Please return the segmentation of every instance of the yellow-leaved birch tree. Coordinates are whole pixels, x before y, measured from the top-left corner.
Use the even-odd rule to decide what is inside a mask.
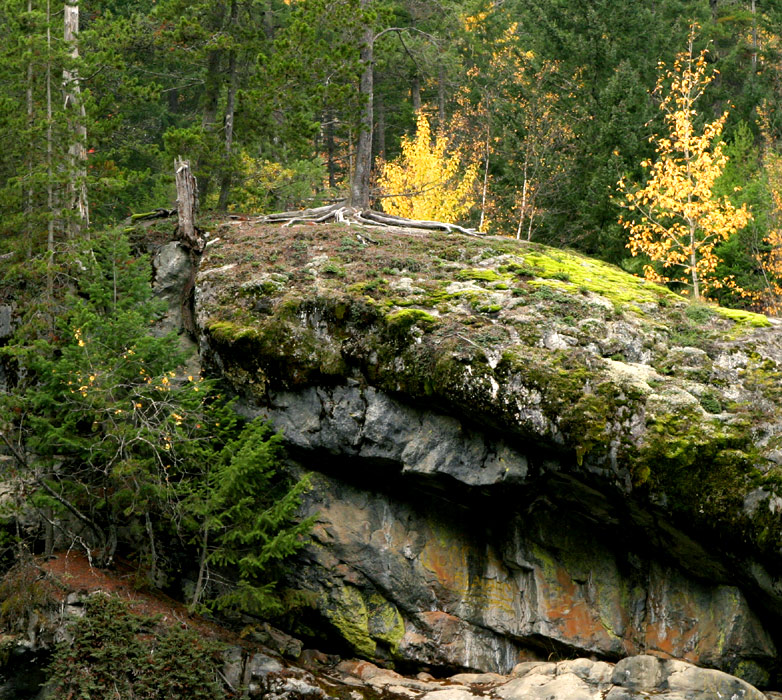
[[[412,219],[455,223],[476,204],[475,186],[478,175],[478,164],[468,164],[462,171],[462,159],[459,151],[449,153],[450,140],[446,134],[441,132],[433,139],[428,118],[420,112],[417,119],[417,130],[414,138],[403,137],[401,146],[402,152],[397,159],[381,164],[378,185],[384,195],[383,208],[387,213]]]
[[[767,179],[772,201],[772,206],[769,215],[769,227],[763,242],[769,247],[767,251],[759,256],[759,261],[766,285],[766,292],[762,296],[763,311],[768,314],[778,316],[782,311],[782,155],[770,149],[764,155],[763,164]]]
[[[732,280],[720,279],[715,274],[719,260],[714,248],[744,227],[752,218],[746,206],[736,207],[725,197],[717,197],[713,192],[715,182],[722,173],[727,161],[721,136],[728,112],[700,128],[696,127],[696,103],[714,77],[716,71],[708,69],[705,50],[696,55],[693,48],[697,28],[694,24],[690,33],[688,50],[677,55],[672,70],[659,63],[660,73],[655,90],[660,97],[667,133],[652,137],[657,155],[654,161],[644,161],[640,164],[651,172],[644,187],[631,191],[624,179],[618,183],[625,195],[624,205],[630,215],[620,217],[620,222],[629,232],[628,247],[633,255],[644,254],[661,265],[662,273],[649,264],[644,269],[646,278],[658,282],[679,281],[689,285],[696,300],[709,290],[726,286],[736,287]]]

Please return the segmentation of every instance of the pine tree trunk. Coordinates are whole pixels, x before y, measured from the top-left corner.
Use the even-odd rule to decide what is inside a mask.
[[[373,55],[374,33],[368,18],[363,18],[366,23],[362,36],[362,46],[360,52],[360,60],[363,70],[360,80],[359,92],[362,103],[362,111],[360,121],[355,163],[351,185],[350,204],[356,208],[369,208],[370,178],[372,159],[373,101],[374,88],[373,81]],[[360,5],[362,12],[366,11],[372,0],[360,0]]]
[[[756,0],[751,0],[751,11],[753,24],[752,29],[752,64],[753,70],[757,70],[758,52],[759,47],[758,34],[757,15]]]
[[[49,259],[47,269],[47,289],[50,299],[53,292],[52,285],[53,285],[51,268],[54,251],[55,213],[53,171],[53,112],[51,83],[52,85],[51,24],[51,11],[50,0],[47,0],[46,19],[47,31],[46,95],[47,124],[46,139],[47,187],[47,207],[48,211],[47,240],[47,250]]]
[[[272,0],[268,0],[267,6],[263,12],[263,23],[265,36],[270,41],[274,39],[274,13]]]
[[[411,98],[413,110],[416,115],[420,112],[422,106],[420,84],[420,79],[417,74],[413,76],[411,87]]]
[[[232,178],[231,167],[231,162],[234,128],[235,102],[238,81],[237,58],[236,48],[232,47],[229,53],[229,84],[225,116],[225,160],[218,204],[218,209],[224,211],[227,206]],[[235,36],[234,30],[236,29],[238,16],[238,5],[237,0],[231,0],[230,21],[231,32]]]
[[[376,96],[377,123],[376,134],[377,147],[376,152],[381,158],[385,157],[386,148],[385,135],[386,130],[385,105],[382,94],[378,93]]]
[[[73,70],[63,69],[63,77],[65,110],[72,115],[68,120],[70,133],[69,160],[69,174],[67,206],[71,213],[68,223],[69,232],[73,237],[86,230],[89,225],[89,212],[86,181],[87,160],[86,143],[87,134],[86,123],[86,111],[83,103],[78,72],[74,65]],[[66,4],[64,8],[64,39],[66,46],[70,47],[70,59],[75,62],[79,57],[78,43],[79,25],[79,6],[75,4]]]
[[[24,200],[24,211],[28,229],[28,257],[32,257],[33,253],[31,232],[29,227],[32,221],[34,191],[32,182],[33,180],[33,158],[32,153],[28,153],[27,175],[28,179]],[[27,69],[26,104],[27,118],[27,128],[31,130],[34,121],[33,82],[33,62],[32,57],[28,60]],[[32,12],[32,0],[28,0],[27,5],[27,10],[29,16]]]
[[[223,83],[223,77],[221,69],[224,53],[222,47],[208,50],[204,89],[202,120],[202,129],[205,135],[213,133],[217,116],[221,91]],[[224,2],[217,2],[214,6],[214,12],[210,29],[217,35],[223,28],[226,6]],[[211,190],[211,178],[202,176],[201,189],[202,200],[205,202]],[[208,156],[202,155],[196,162],[196,171],[203,175],[207,165]]]

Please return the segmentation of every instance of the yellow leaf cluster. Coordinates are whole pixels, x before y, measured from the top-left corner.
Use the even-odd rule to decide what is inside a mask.
[[[770,249],[761,255],[759,261],[762,267],[767,286],[763,301],[763,311],[772,315],[780,315],[782,311],[782,156],[770,150],[764,156],[764,167],[767,177],[773,205],[770,215],[771,225],[764,240]]]
[[[727,161],[721,136],[727,113],[697,130],[693,120],[697,114],[694,105],[714,76],[707,71],[706,51],[693,55],[695,26],[690,35],[689,50],[678,55],[671,71],[660,63],[660,74],[655,91],[662,97],[660,107],[664,112],[668,135],[653,137],[657,158],[640,164],[650,172],[643,188],[631,190],[623,179],[618,183],[625,196],[622,206],[631,212],[618,220],[629,233],[628,247],[634,256],[644,254],[662,266],[663,274],[650,265],[645,268],[646,278],[658,282],[676,280],[689,284],[696,299],[709,290],[728,286],[741,292],[732,280],[718,278],[715,273],[720,261],[714,251],[715,247],[746,226],[752,217],[746,206],[736,207],[725,197],[713,195],[714,184],[723,171]]]
[[[381,163],[377,184],[384,196],[383,207],[387,213],[414,219],[455,222],[467,214],[475,204],[475,185],[478,175],[478,163],[469,163],[462,172],[462,156],[458,151],[449,153],[450,140],[446,134],[440,132],[433,140],[429,121],[425,114],[419,113],[415,138],[402,138],[402,153],[398,159]]]

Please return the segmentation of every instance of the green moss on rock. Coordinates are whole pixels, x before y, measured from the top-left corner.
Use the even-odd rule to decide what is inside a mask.
[[[324,599],[319,607],[340,635],[355,653],[366,658],[372,658],[376,650],[376,643],[371,637],[369,631],[369,616],[366,604],[360,591],[352,585],[345,585],[329,592],[328,597]]]
[[[738,536],[747,524],[739,522],[743,519],[743,499],[758,473],[756,466],[761,460],[754,446],[751,433],[736,425],[727,426],[719,421],[704,417],[697,406],[680,406],[675,413],[662,414],[649,421],[644,438],[633,464],[637,484],[645,483],[652,492],[665,495],[668,508],[678,515],[693,519],[706,526],[719,526],[725,536]]]
[[[713,311],[721,316],[734,321],[740,324],[756,328],[763,328],[772,326],[770,320],[764,315],[744,310],[727,308],[716,306]]]
[[[459,271],[456,276],[458,280],[470,280],[490,282],[499,282],[504,278],[494,270],[489,268],[483,269],[476,269],[464,269]]]
[[[396,607],[376,592],[364,592],[348,583],[329,591],[328,595],[324,595],[319,606],[321,610],[340,635],[357,655],[367,658],[374,658],[379,642],[392,654],[396,653],[405,631],[404,621]]]

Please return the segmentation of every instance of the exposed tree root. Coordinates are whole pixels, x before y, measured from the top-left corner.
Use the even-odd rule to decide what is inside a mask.
[[[378,228],[397,227],[408,229],[431,230],[440,230],[450,233],[455,232],[470,236],[480,237],[484,235],[475,230],[444,222],[415,220],[379,212],[369,209],[361,209],[352,207],[342,202],[335,204],[298,211],[281,212],[259,217],[257,220],[266,223],[279,223],[288,226],[298,223],[321,223],[334,222]],[[368,242],[375,242],[367,238]]]

